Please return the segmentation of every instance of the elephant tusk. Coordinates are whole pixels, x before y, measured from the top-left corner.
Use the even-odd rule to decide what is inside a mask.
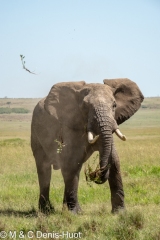
[[[119,129],[116,129],[115,132],[116,134],[121,140],[126,141],[126,136],[121,133]]]
[[[99,135],[98,135],[94,137],[93,138],[93,133],[92,132],[88,132],[88,142],[91,144],[95,143],[99,137]]]

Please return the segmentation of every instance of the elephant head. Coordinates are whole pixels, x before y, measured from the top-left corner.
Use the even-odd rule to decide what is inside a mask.
[[[112,157],[113,136],[111,135],[115,132],[122,140],[125,140],[125,136],[119,131],[118,125],[122,123],[132,116],[139,108],[143,100],[143,96],[137,84],[128,79],[105,79],[103,84],[86,84],[84,81],[78,82],[60,83],[53,86],[45,101],[44,106],[46,110],[54,119],[58,120],[61,126],[65,125],[69,129],[73,131],[82,132],[82,136],[86,132],[86,139],[84,145],[87,146],[92,144],[96,145],[100,153],[100,160],[99,181],[94,181],[97,183],[104,183],[108,179],[109,173],[109,167]],[[88,143],[86,142],[88,137]],[[78,135],[77,140],[78,142]]]

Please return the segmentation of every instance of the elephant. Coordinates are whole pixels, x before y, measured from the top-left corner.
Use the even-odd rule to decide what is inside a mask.
[[[77,196],[80,172],[83,164],[91,156],[94,151],[99,151],[99,162],[98,181],[93,177],[95,184],[104,184],[108,179],[111,195],[111,203],[112,207],[111,212],[115,213],[125,209],[123,184],[121,175],[119,158],[114,144],[113,133],[116,133],[119,138],[126,141],[126,138],[119,129],[119,125],[131,117],[140,107],[144,97],[136,83],[126,78],[120,78],[116,79],[104,79],[102,83],[86,83],[85,81],[73,82],[63,82],[53,85],[47,97],[39,101],[33,112],[31,127],[31,147],[35,159],[38,176],[40,192],[39,199],[39,210],[45,213],[54,210],[49,198],[50,183],[52,168],[55,170],[61,169],[65,187],[64,188],[63,207],[74,213],[78,213],[82,211]]]

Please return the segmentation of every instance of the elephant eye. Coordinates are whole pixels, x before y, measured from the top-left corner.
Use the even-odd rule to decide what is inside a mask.
[[[116,102],[113,103],[113,108],[116,108],[117,104],[116,106]]]

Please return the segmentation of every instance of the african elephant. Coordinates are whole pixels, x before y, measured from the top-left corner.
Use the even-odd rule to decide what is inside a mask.
[[[74,213],[81,211],[77,196],[79,177],[80,171],[84,162],[89,158],[94,151],[99,151],[100,160],[99,181],[94,180],[97,184],[106,182],[108,179],[111,195],[112,213],[116,212],[120,209],[124,209],[124,194],[122,181],[120,171],[120,165],[118,155],[116,151],[112,135],[114,132],[124,141],[125,137],[119,130],[118,125],[130,118],[139,108],[144,98],[136,83],[128,79],[105,79],[104,84],[96,83],[87,84],[83,81],[79,82],[66,82],[55,84],[51,89],[47,97],[41,100],[34,109],[31,127],[31,145],[36,164],[40,187],[39,208],[41,211],[45,212],[52,208],[49,198],[49,194],[51,175],[51,165],[55,171],[60,169],[64,180],[65,187],[64,192],[63,205]]]

